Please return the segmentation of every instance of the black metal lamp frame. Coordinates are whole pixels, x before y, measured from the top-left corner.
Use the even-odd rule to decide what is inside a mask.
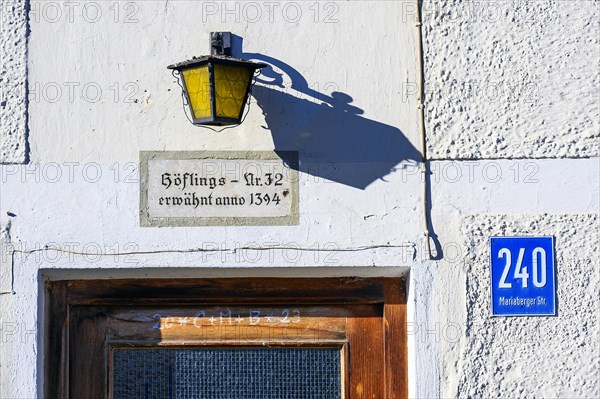
[[[192,117],[191,121],[195,125],[209,125],[218,126],[235,125],[240,124],[242,119],[252,84],[247,85],[240,112],[237,118],[229,118],[216,116],[216,109],[214,67],[216,65],[230,65],[238,67],[243,67],[251,70],[253,75],[256,70],[268,66],[263,63],[257,63],[242,59],[231,57],[231,33],[227,32],[213,32],[210,34],[211,44],[211,56],[203,56],[168,66],[168,68],[179,73],[182,84],[183,93],[189,107]],[[197,68],[208,64],[209,80],[209,90],[211,105],[211,116],[204,118],[195,118],[186,83],[182,75],[183,71],[190,69]]]

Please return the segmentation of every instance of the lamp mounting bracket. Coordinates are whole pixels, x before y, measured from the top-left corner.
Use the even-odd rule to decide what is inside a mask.
[[[211,55],[222,55],[231,56],[232,51],[231,40],[231,32],[210,32]]]

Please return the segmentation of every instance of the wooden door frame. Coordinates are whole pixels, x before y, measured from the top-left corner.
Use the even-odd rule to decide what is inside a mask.
[[[243,304],[271,305],[276,304],[323,305],[370,305],[379,304],[383,306],[383,340],[385,361],[385,399],[407,398],[408,394],[408,380],[406,312],[406,282],[399,278],[226,278],[212,279],[124,279],[47,281],[46,286],[44,373],[44,398],[69,398],[69,365],[73,360],[73,352],[69,347],[73,327],[72,306],[142,306],[157,305],[161,306]],[[76,324],[85,323],[85,317],[79,319]]]

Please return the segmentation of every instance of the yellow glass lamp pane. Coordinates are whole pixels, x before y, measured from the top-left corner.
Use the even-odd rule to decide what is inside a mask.
[[[214,66],[215,82],[216,106],[216,115],[219,117],[238,118],[243,105],[244,99],[248,85],[252,76],[252,70],[247,68],[227,65],[217,65]]]
[[[206,118],[211,116],[210,86],[208,66],[203,66],[201,67],[182,71],[191,105],[195,119]]]

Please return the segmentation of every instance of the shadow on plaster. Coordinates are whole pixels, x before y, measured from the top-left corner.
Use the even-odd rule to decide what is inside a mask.
[[[271,131],[276,151],[298,151],[300,155],[300,162],[296,169],[307,174],[360,189],[364,189],[377,180],[385,180],[385,176],[395,171],[402,161],[421,162],[421,154],[398,128],[365,117],[363,110],[352,104],[353,98],[348,94],[336,91],[329,95],[310,88],[306,80],[296,69],[282,61],[260,53],[241,53],[242,38],[234,35],[233,44],[234,55],[243,58],[263,62],[269,65],[261,71],[262,75],[256,78],[256,84],[253,89],[253,95],[265,118],[267,125],[262,127]],[[291,81],[291,86],[284,83],[286,75]]]
[[[433,244],[432,251],[429,250],[430,260],[437,261],[444,259],[444,251],[438,236],[435,232],[433,223],[432,210],[433,205],[432,194],[432,186],[431,177],[433,173],[431,167],[431,161],[424,161],[425,173],[425,199],[426,207],[425,211],[428,236],[424,239],[429,240],[429,244]]]

